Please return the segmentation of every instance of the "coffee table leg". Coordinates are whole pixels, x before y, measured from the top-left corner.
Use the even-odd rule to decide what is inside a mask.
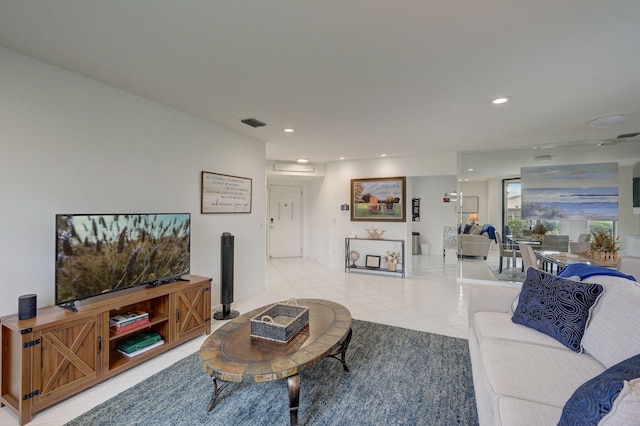
[[[289,396],[290,416],[290,424],[293,426],[297,426],[298,424],[299,395],[300,391],[300,378],[299,374],[295,374],[295,375],[288,377],[288,392]]]
[[[352,337],[352,329],[350,328],[347,336],[345,340],[339,348],[333,353],[328,356],[337,359],[342,363],[344,371],[349,372],[349,370],[346,364],[346,352],[348,348],[350,341]],[[337,355],[342,355],[339,359]]]
[[[207,406],[206,412],[207,410],[207,412],[211,411],[214,406],[216,400],[218,395],[232,382],[225,382],[222,386],[218,387],[218,382],[216,378],[213,378],[214,391],[210,401]]]

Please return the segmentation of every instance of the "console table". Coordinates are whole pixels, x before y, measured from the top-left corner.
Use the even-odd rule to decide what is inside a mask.
[[[405,276],[405,240],[397,239],[381,239],[355,238],[347,237],[345,240],[345,272],[349,272],[353,270],[381,272],[400,275],[403,279]],[[387,250],[393,250],[399,242],[400,247],[401,261],[402,268],[394,271],[390,271],[386,269],[378,267],[368,267],[365,265],[355,265],[349,257],[353,245],[364,244],[358,242],[366,242],[374,242],[375,245],[380,247],[379,252],[377,248],[374,253],[360,254],[360,259],[361,263],[365,259],[367,254],[379,256],[383,258]]]

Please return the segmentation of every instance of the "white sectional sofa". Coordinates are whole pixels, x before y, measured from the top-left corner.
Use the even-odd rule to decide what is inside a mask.
[[[538,426],[559,424],[566,403],[569,415],[575,408],[577,399],[590,385],[599,385],[612,371],[631,365],[632,376],[625,378],[629,383],[620,382],[626,393],[620,392],[616,406],[600,415],[609,414],[609,420],[629,409],[635,414],[635,424],[640,424],[638,397],[640,393],[640,380],[632,380],[640,375],[640,338],[640,285],[635,281],[613,276],[592,276],[580,282],[601,284],[603,288],[589,311],[585,332],[578,340],[581,347],[577,352],[569,348],[555,338],[522,324],[513,323],[512,318],[522,300],[520,288],[477,284],[471,285],[469,311],[469,344],[480,425],[497,425]],[[559,279],[530,267],[523,288],[529,285],[530,274],[544,274],[544,280],[553,281]],[[637,399],[629,405],[629,392]],[[624,423],[605,423],[606,416],[599,425]],[[586,424],[564,421],[560,424]],[[611,367],[626,360],[621,366]]]

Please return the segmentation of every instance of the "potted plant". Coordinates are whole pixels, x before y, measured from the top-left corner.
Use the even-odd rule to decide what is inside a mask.
[[[387,267],[389,271],[396,271],[397,267],[397,265],[400,261],[400,254],[398,251],[392,250],[388,250],[384,258],[385,259],[387,263]]]
[[[592,232],[592,237],[590,245],[591,258],[595,260],[613,261],[617,261],[618,257],[618,252],[622,247],[619,243],[619,236],[614,237],[612,233],[603,231]]]
[[[542,236],[546,234],[547,230],[545,226],[542,222],[540,222],[536,224],[532,230],[532,234],[536,239],[541,240],[542,240]]]

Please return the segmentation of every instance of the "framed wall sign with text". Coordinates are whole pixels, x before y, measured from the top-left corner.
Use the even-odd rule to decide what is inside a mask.
[[[252,203],[252,179],[208,172],[203,171],[201,179],[201,213],[205,214],[218,213],[251,213]]]

